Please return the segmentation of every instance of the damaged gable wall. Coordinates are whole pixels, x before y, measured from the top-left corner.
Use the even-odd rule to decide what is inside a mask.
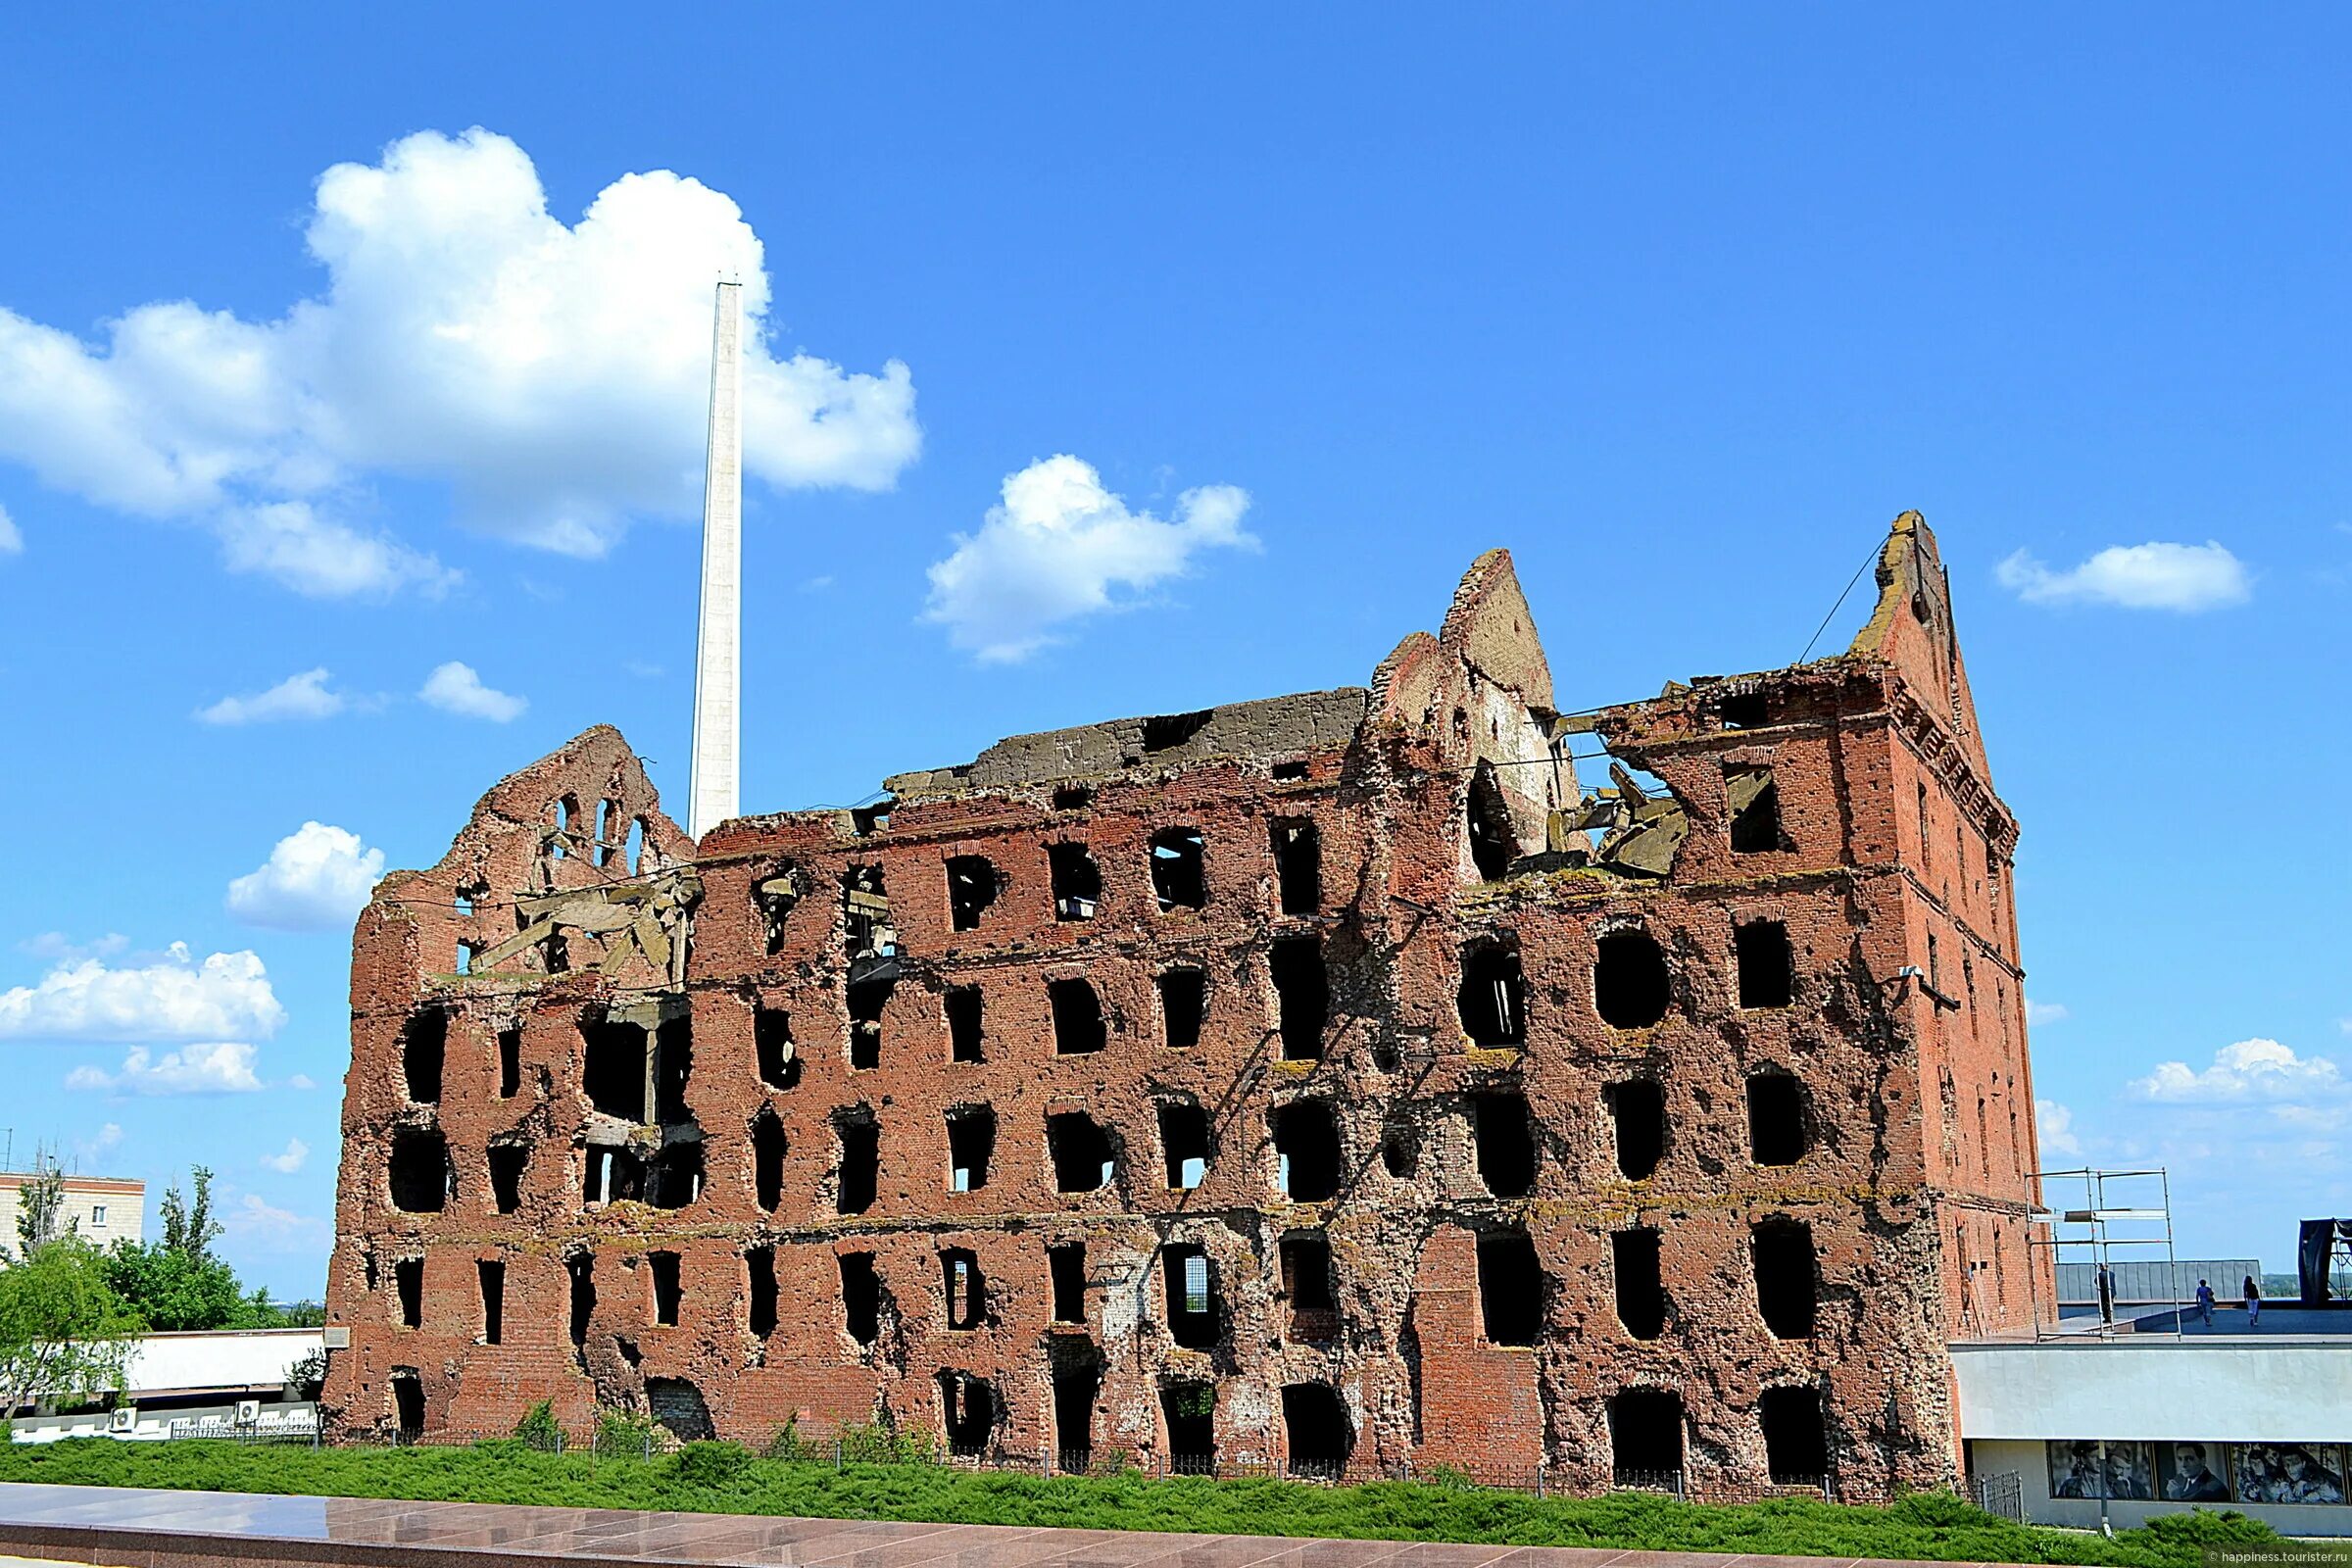
[[[1546,1471],[1570,1491],[1674,1467],[1702,1485],[1769,1485],[1764,1393],[1816,1390],[1836,1489],[1864,1497],[1945,1479],[1957,1460],[1944,1339],[2028,1319],[2031,1108],[2007,869],[2015,829],[1984,776],[1959,667],[1932,538],[1911,518],[1890,535],[1882,603],[1928,583],[1929,617],[1816,664],[1714,681],[1567,720],[1507,552],[1474,563],[1438,633],[1407,636],[1361,690],[1315,693],[1009,738],[965,764],[896,776],[876,808],[735,818],[690,844],[663,815],[620,736],[601,728],[496,787],[435,869],[387,879],[360,924],[330,1322],[351,1331],[325,1394],[334,1429],[502,1433],[540,1398],[576,1432],[612,1405],[750,1442],[876,1418],[983,1457],[1130,1453],[1149,1462]],[[1621,762],[1612,794],[1579,789],[1568,749],[1602,745]],[[416,1323],[399,1290],[405,1264],[423,1270]],[[641,825],[634,866],[611,824]]]

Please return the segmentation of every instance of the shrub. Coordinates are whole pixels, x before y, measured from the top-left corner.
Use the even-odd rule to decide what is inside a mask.
[[[649,1418],[614,1406],[600,1410],[595,1440],[595,1450],[601,1455],[643,1457],[650,1453],[656,1430],[655,1423]]]
[[[899,1432],[878,1423],[844,1424],[838,1430],[837,1439],[843,1461],[856,1463],[907,1464],[936,1462],[938,1456],[936,1441],[929,1433]]]
[[[2233,1510],[2215,1511],[2198,1508],[2186,1512],[2155,1515],[2138,1529],[2160,1546],[2192,1548],[2221,1547],[2254,1547],[2279,1544],[2283,1538],[2270,1525]]]
[[[818,1456],[816,1447],[800,1437],[797,1431],[797,1417],[791,1419],[775,1433],[766,1449],[767,1458],[788,1462],[803,1462]]]
[[[528,1448],[545,1452],[561,1452],[563,1433],[553,1414],[551,1401],[542,1400],[531,1407],[516,1425],[513,1435]]]
[[[1956,1494],[1942,1492],[1906,1494],[1889,1506],[1890,1515],[1907,1523],[1934,1529],[1951,1529],[1983,1526],[1992,1522],[1992,1516]]]
[[[723,1488],[733,1485],[748,1473],[755,1456],[743,1444],[728,1441],[705,1441],[686,1444],[676,1455],[675,1468],[678,1479],[687,1485],[709,1488]]]

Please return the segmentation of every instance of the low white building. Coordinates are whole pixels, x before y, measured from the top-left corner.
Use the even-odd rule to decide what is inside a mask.
[[[63,1216],[82,1239],[101,1249],[117,1241],[142,1242],[147,1186],[140,1180],[69,1174],[63,1177]],[[21,1211],[20,1193],[24,1186],[43,1178],[34,1173],[0,1172],[0,1249],[13,1256],[18,1243],[17,1221]]]
[[[2083,1331],[2055,1339],[1960,1343],[1951,1347],[1969,1470],[1979,1478],[2014,1472],[2022,1483],[2024,1517],[2034,1522],[2095,1528],[2104,1519],[2121,1528],[2192,1505],[2236,1509],[2293,1537],[2352,1535],[2352,1309],[2266,1308],[2257,1327],[2234,1307],[2220,1311],[2211,1330],[2189,1319],[2186,1333],[2175,1334],[2172,1312],[2143,1317],[2113,1338]]]
[[[309,1435],[317,1430],[317,1406],[297,1384],[298,1368],[324,1348],[326,1330],[316,1328],[155,1334],[139,1339],[125,1368],[124,1389],[112,1409],[22,1418],[11,1423],[13,1442],[43,1443],[77,1437],[158,1440],[181,1436]]]

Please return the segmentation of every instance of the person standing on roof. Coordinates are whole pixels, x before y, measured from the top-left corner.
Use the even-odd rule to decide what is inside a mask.
[[[2248,1315],[2247,1319],[2248,1327],[2252,1328],[2258,1323],[2261,1304],[2260,1291],[2255,1277],[2250,1274],[2244,1277],[2243,1295]]]
[[[2195,1292],[2196,1309],[2203,1323],[2209,1330],[2212,1326],[2215,1303],[2215,1294],[2207,1280],[2201,1278]]]

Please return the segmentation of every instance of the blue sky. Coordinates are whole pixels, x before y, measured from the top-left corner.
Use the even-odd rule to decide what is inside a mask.
[[[643,12],[411,7],[363,22],[285,10],[22,15],[0,59],[0,692],[15,737],[0,778],[20,868],[0,894],[0,1052],[14,1139],[158,1183],[202,1160],[228,1190],[231,1257],[281,1296],[317,1292],[330,1227],[350,903],[378,869],[431,863],[488,783],[596,720],[617,722],[683,795],[708,278],[733,266],[761,305],[747,511],[746,808],[858,801],[888,771],[959,760],[1006,732],[1360,681],[1485,547],[1515,551],[1569,708],[1791,660],[1895,512],[1917,506],[1940,534],[1999,789],[2024,820],[2018,890],[2049,1159],[2169,1163],[2184,1251],[2289,1257],[2295,1218],[2351,1211],[2343,690],[2352,571],[2344,13],[2315,6],[2231,15],[2165,8],[1448,8],[1437,13],[886,9],[646,28]]]

